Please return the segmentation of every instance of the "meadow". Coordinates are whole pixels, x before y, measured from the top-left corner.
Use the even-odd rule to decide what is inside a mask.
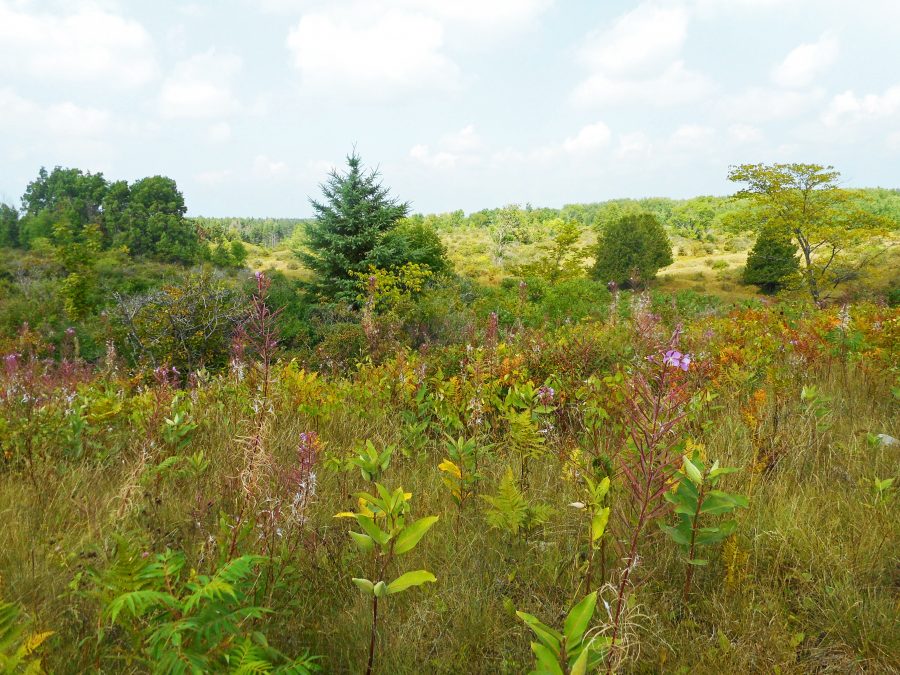
[[[822,192],[840,203],[827,217],[859,224],[822,230],[842,255],[840,269],[814,259],[824,283],[811,300],[795,246],[753,229],[767,218],[746,197],[627,200],[550,209],[511,206],[471,214],[405,215],[406,206],[387,201],[352,155],[348,174],[332,174],[333,184],[368,193],[372,210],[345,238],[340,199],[311,219],[186,219],[174,181],[158,177],[135,182],[126,205],[74,210],[71,184],[112,191],[104,178],[71,170],[42,171],[23,197],[59,188],[58,204],[4,212],[7,241],[0,267],[0,672],[309,673],[873,672],[900,670],[897,495],[900,313],[897,306],[896,191]],[[366,236],[372,247],[350,266],[327,267]],[[746,270],[761,262],[778,277],[748,284]],[[171,195],[177,208],[143,200],[149,185]],[[366,228],[389,212],[382,232]]]
[[[436,580],[384,599],[374,648],[376,672],[524,672],[532,666],[531,633],[517,609],[560,629],[569,608],[596,591],[596,609],[584,624],[600,666],[632,672],[888,672],[898,667],[895,471],[897,424],[898,310],[869,304],[813,312],[771,302],[730,309],[683,294],[599,293],[591,316],[580,322],[525,326],[520,316],[470,318],[461,340],[423,350],[395,350],[385,324],[365,334],[371,355],[345,373],[317,373],[278,353],[262,275],[241,352],[222,373],[196,372],[185,384],[168,368],[134,375],[112,351],[96,365],[79,360],[75,344],[56,362],[39,359],[39,337],[22,332],[18,351],[3,361],[2,595],[17,602],[28,661],[41,657],[48,672],[123,672],[200,670],[361,672],[367,667],[372,601],[351,579],[393,580],[406,570],[428,569]],[[710,494],[736,495],[733,513],[714,508],[696,524],[711,543],[687,566],[687,552],[659,526],[678,523],[663,499],[687,481],[685,455],[709,482],[713,465],[734,468]],[[377,556],[359,537],[393,517],[374,502],[401,487],[400,520],[436,516],[409,555]],[[652,485],[657,519],[647,520],[644,486]],[[650,454],[664,473],[641,473]],[[691,360],[674,362],[665,353],[677,351]],[[595,516],[609,519],[598,535]]]

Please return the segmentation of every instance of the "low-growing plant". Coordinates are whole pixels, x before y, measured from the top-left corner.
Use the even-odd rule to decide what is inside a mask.
[[[515,613],[533,632],[539,641],[530,643],[536,659],[536,667],[529,675],[583,675],[589,672],[593,672],[604,662],[610,639],[602,636],[589,636],[588,631],[596,607],[597,591],[586,596],[570,610],[565,619],[562,632],[545,625],[532,615],[519,610]]]
[[[370,482],[377,481],[387,469],[390,463],[395,447],[392,445],[386,446],[383,450],[379,451],[371,441],[367,439],[364,446],[360,448],[357,456],[351,458],[348,463],[350,468],[357,467],[365,481]]]
[[[379,599],[404,591],[411,587],[436,581],[436,577],[427,570],[407,571],[388,583],[384,580],[388,573],[388,567],[396,556],[404,555],[414,549],[424,535],[438,520],[438,516],[427,516],[407,524],[406,519],[410,511],[409,502],[412,496],[400,487],[391,492],[379,483],[374,483],[379,497],[366,493],[359,493],[359,512],[340,512],[334,517],[355,519],[362,532],[350,531],[350,535],[359,550],[370,557],[372,579],[356,578],[351,579],[362,592],[371,597],[372,620],[366,674],[370,674],[374,666],[378,620]]]
[[[210,575],[199,574],[186,566],[187,560],[183,553],[169,550],[150,556],[120,537],[114,561],[106,570],[90,572],[95,587],[93,592],[102,602],[98,634],[98,647],[123,635],[125,643],[117,648],[109,644],[104,658],[114,655],[120,667],[141,667],[154,673],[271,672],[310,673],[318,670],[317,659],[307,654],[295,659],[288,658],[269,645],[264,635],[252,629],[252,622],[271,612],[268,608],[253,605],[251,600],[257,574],[255,569],[264,559],[259,556],[240,556],[221,565]]]
[[[455,439],[448,435],[445,445],[448,455],[437,468],[441,471],[441,479],[450,491],[451,497],[461,512],[466,501],[474,494],[477,483],[481,480],[481,476],[478,472],[478,445],[476,439],[459,437]]]
[[[608,476],[598,482],[587,475],[583,475],[585,501],[576,501],[569,505],[585,512],[587,524],[587,559],[585,563],[585,589],[591,591],[593,565],[595,553],[600,547],[601,540],[606,530],[610,513],[610,507],[604,505],[610,486],[610,480]],[[601,579],[605,578],[605,557],[601,551]]]
[[[674,527],[660,522],[660,528],[681,547],[686,554],[687,567],[682,597],[686,603],[690,594],[694,567],[708,565],[708,560],[695,557],[697,547],[719,543],[733,534],[737,528],[737,521],[733,519],[722,522],[715,526],[707,524],[701,528],[700,516],[712,516],[729,514],[739,508],[745,508],[750,504],[743,495],[731,494],[715,489],[721,477],[740,470],[736,468],[720,467],[717,461],[707,468],[695,451],[693,458],[684,457],[682,468],[676,475],[678,481],[676,489],[665,494],[666,500],[673,505],[678,522]]]
[[[549,505],[543,504],[533,504],[528,500],[518,487],[511,468],[507,467],[506,472],[499,484],[495,495],[485,495],[481,497],[487,502],[488,507],[485,511],[485,516],[488,522],[492,527],[502,530],[515,537],[522,536],[527,539],[530,533],[547,522],[553,511]]]
[[[33,633],[28,630],[29,621],[22,617],[20,609],[17,605],[0,601],[0,672],[4,675],[13,675],[20,672],[30,675],[36,675],[44,672],[41,657],[36,653],[54,632],[50,631],[45,631]]]

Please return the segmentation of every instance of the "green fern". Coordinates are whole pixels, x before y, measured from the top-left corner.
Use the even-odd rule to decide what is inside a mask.
[[[35,653],[41,646],[54,632],[27,633],[26,628],[29,623],[20,616],[21,612],[17,605],[0,601],[0,675],[12,675],[16,673],[38,674],[44,672],[40,657],[36,657]]]
[[[522,493],[518,487],[511,468],[507,468],[506,473],[499,483],[496,495],[492,496],[488,495],[482,497],[489,506],[484,513],[489,524],[493,527],[506,531],[514,536],[524,535],[526,538],[533,530],[547,522],[552,514],[552,508],[544,504],[531,504]]]
[[[107,571],[92,574],[103,607],[101,616],[105,624],[116,625],[130,638],[124,648],[129,657],[156,673],[203,673],[207,672],[250,673],[308,673],[318,670],[315,657],[307,655],[292,660],[270,647],[262,634],[249,631],[252,623],[272,611],[249,603],[249,598],[254,586],[258,566],[264,559],[258,556],[242,556],[224,564],[210,576],[185,573],[186,559],[183,553],[169,551],[150,557],[138,554],[134,545],[120,538],[115,556]],[[102,626],[98,636],[102,643],[106,635]]]

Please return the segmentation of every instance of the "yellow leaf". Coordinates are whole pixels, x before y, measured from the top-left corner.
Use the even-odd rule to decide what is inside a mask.
[[[353,512],[348,512],[344,511],[346,512],[339,512],[332,517],[337,518],[355,518],[357,514]]]
[[[31,635],[25,642],[23,646],[25,651],[25,655],[27,656],[34,652],[41,644],[54,634],[54,631],[48,631]]]
[[[458,479],[461,479],[461,470],[456,464],[446,458],[438,467],[440,470],[450,474],[454,476]]]

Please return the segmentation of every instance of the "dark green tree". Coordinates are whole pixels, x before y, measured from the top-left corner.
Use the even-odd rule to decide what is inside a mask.
[[[612,281],[623,286],[639,285],[653,279],[660,268],[670,265],[673,261],[671,244],[660,222],[651,214],[644,213],[626,215],[607,223],[601,231],[596,250],[595,263],[591,273],[595,279],[606,282]]]
[[[758,286],[763,293],[772,294],[784,288],[793,280],[799,279],[800,261],[797,247],[793,242],[790,235],[775,228],[765,228],[760,233],[748,256],[743,276],[744,282]]]
[[[354,299],[357,293],[358,278],[354,274],[364,273],[373,262],[371,255],[385,233],[393,229],[399,219],[407,215],[410,206],[390,197],[389,190],[380,183],[378,171],[363,169],[361,159],[354,151],[347,159],[348,169],[343,174],[334,169],[321,187],[324,197],[322,201],[310,200],[316,219],[306,227],[305,245],[300,254],[301,261],[315,274],[311,286],[316,293],[327,298]]]
[[[108,185],[102,173],[93,174],[73,168],[63,168],[57,166],[49,173],[42,166],[36,179],[29,183],[22,198],[23,209],[28,216],[35,216],[44,211],[56,212],[65,209],[73,226],[78,229],[89,223],[99,221],[102,203],[108,189]]]
[[[446,249],[435,229],[427,223],[411,219],[401,219],[396,225],[382,236],[370,256],[373,265],[378,268],[387,269],[398,267],[406,263],[414,263],[428,267],[435,274],[449,270],[450,265],[446,255]]]
[[[0,203],[0,247],[17,247],[20,245],[19,232],[19,213],[15,208],[4,203]]]
[[[198,252],[198,238],[196,229],[192,223],[185,219],[186,208],[183,196],[173,179],[161,176],[152,176],[137,181],[130,186],[127,197],[115,205],[122,210],[116,213],[111,207],[108,217],[116,224],[116,242],[127,246],[131,254],[146,256],[169,262],[195,262]]]

